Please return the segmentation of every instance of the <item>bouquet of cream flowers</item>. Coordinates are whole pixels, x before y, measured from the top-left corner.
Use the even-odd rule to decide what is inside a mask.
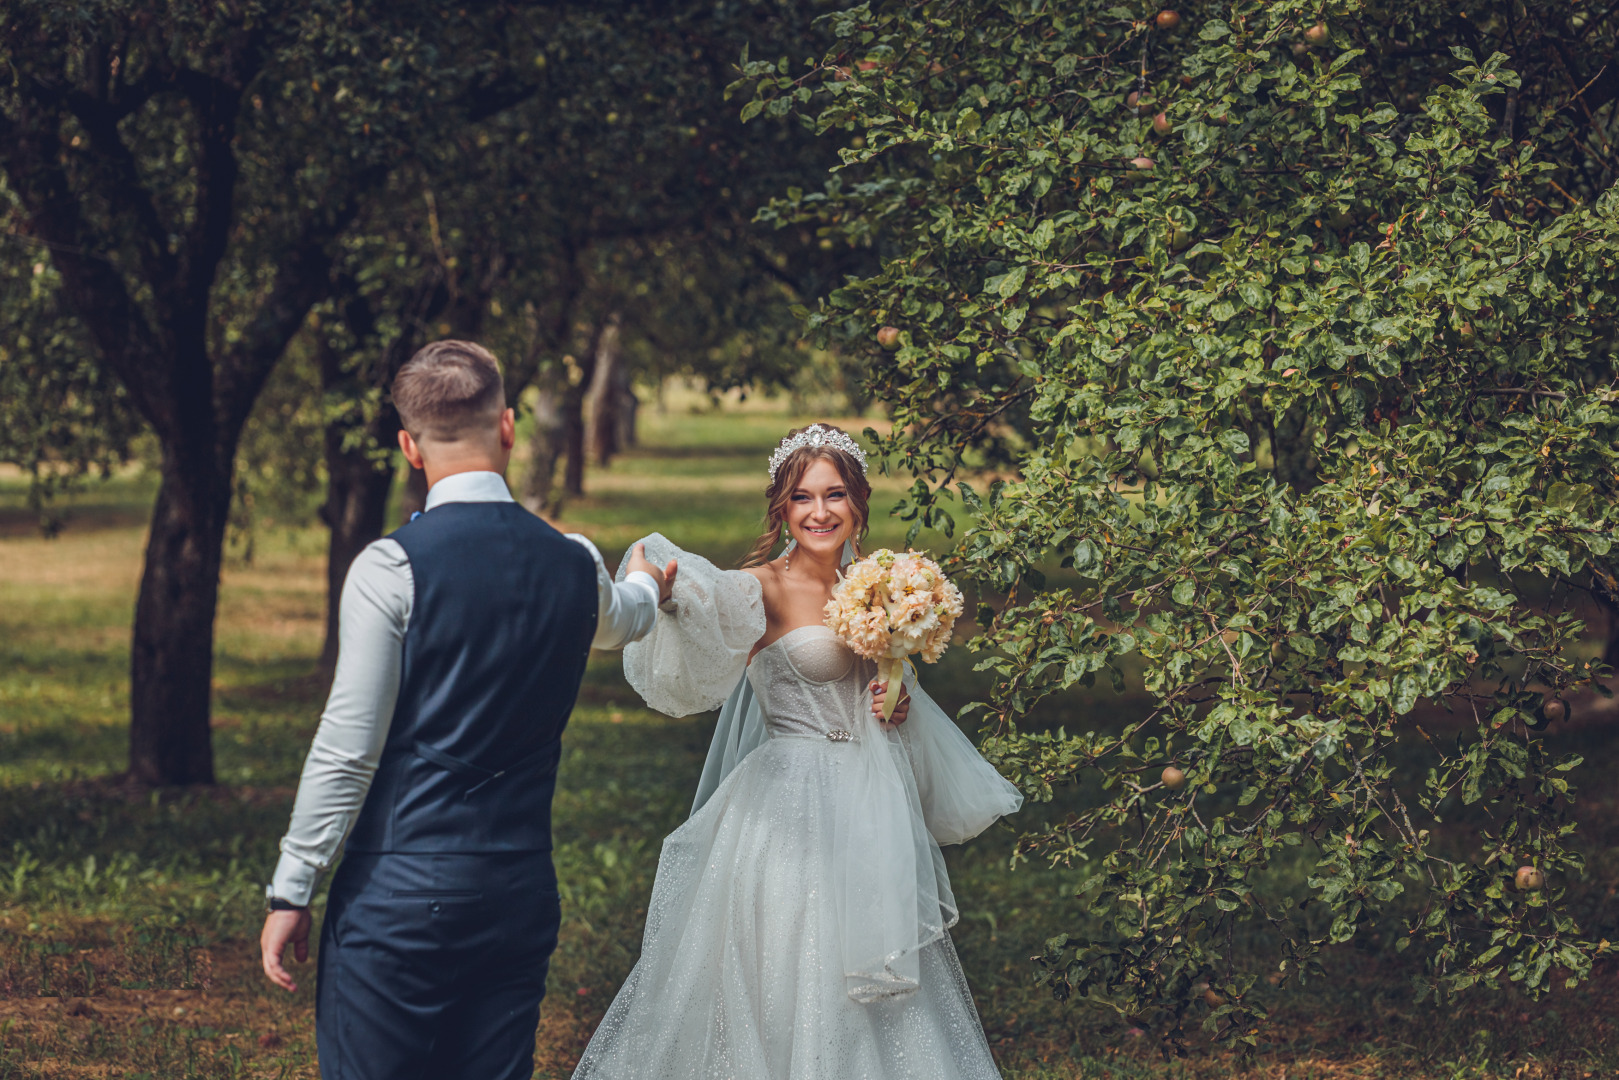
[[[955,620],[963,611],[962,594],[931,559],[917,552],[880,549],[846,567],[825,609],[826,623],[855,653],[878,662],[878,680],[888,687],[902,671],[904,657],[918,653],[925,662],[936,662],[949,644]],[[886,694],[882,718],[890,718],[899,694]]]

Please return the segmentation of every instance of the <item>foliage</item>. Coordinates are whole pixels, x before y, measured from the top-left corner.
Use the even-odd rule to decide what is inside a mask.
[[[886,323],[903,331],[872,377],[897,422],[883,449],[918,476],[906,513],[947,526],[952,496],[977,517],[957,546],[955,568],[999,600],[979,610],[996,690],[986,709],[990,754],[1038,800],[1076,783],[1095,793],[1082,810],[1022,837],[1019,856],[1061,866],[1096,860],[1079,907],[1044,913],[1056,932],[1035,961],[1050,989],[1177,1028],[1204,994],[1220,1038],[1254,1044],[1265,1009],[1255,980],[1308,972],[1322,951],[1399,912],[1399,947],[1425,960],[1422,990],[1450,996],[1472,987],[1576,985],[1610,949],[1582,933],[1565,902],[1581,867],[1571,808],[1579,757],[1549,751],[1544,730],[1602,671],[1582,658],[1571,595],[1611,579],[1619,481],[1619,389],[1612,352],[1619,200],[1610,189],[1616,82],[1581,56],[1613,52],[1614,20],[1498,5],[1240,0],[1161,15],[1143,4],[869,3],[830,17],[838,43],[798,78],[786,62],[748,64],[746,114],[804,112],[817,131],[843,133],[845,170],[821,191],[787,193],[765,217],[876,249],[883,269],[831,292],[810,324],[868,340]],[[1028,716],[1043,699],[1124,677],[1138,663],[1148,700],[1114,727],[1047,730]],[[1253,922],[1275,927],[1281,943],[1263,963],[1234,956],[1232,933]],[[1312,867],[1301,890],[1267,889],[1266,869],[1300,853]],[[959,481],[962,468],[1005,462],[985,493]],[[1545,890],[1514,890],[1520,863],[1544,872]]]
[[[759,206],[782,188],[818,177],[835,159],[827,141],[799,138],[785,123],[744,126],[722,95],[736,55],[748,46],[801,50],[813,43],[812,2],[782,4],[645,4],[563,8],[538,14],[532,28],[535,76],[547,90],[532,104],[495,117],[456,151],[465,158],[484,158],[496,189],[521,193],[497,211],[506,219],[496,228],[510,252],[511,280],[499,293],[490,331],[514,357],[535,346],[524,319],[529,306],[561,324],[543,342],[542,381],[554,386],[568,377],[561,354],[584,358],[591,330],[615,313],[621,320],[626,354],[641,381],[655,386],[667,374],[689,374],[717,389],[787,383],[797,366],[799,326],[789,307],[836,277],[848,262],[846,253],[823,250],[811,232],[773,233],[750,224]],[[464,202],[460,214],[468,223],[491,216],[491,199]],[[555,310],[563,296],[575,298],[566,313]],[[473,223],[467,235],[492,231]]]
[[[130,770],[149,784],[213,781],[208,721],[212,630],[241,429],[271,370],[314,306],[330,294],[336,244],[409,146],[509,105],[518,94],[498,48],[512,11],[502,4],[450,15],[438,5],[408,1],[363,10],[331,0],[286,4],[103,0],[69,5],[27,0],[0,8],[0,162],[23,231],[49,253],[62,312],[73,319],[105,384],[116,382],[160,449],[161,480],[133,631]]]
[[[326,480],[321,450],[330,411],[308,340],[297,337],[269,377],[244,428],[238,450],[230,522],[226,540],[226,552],[252,563],[259,533],[266,528],[300,528],[318,521],[319,495]],[[346,400],[336,407],[353,408]]]
[[[789,383],[803,360],[790,304],[810,293],[847,254],[823,251],[812,234],[777,234],[750,224],[755,211],[776,189],[817,176],[833,160],[829,147],[794,137],[784,124],[744,126],[721,95],[734,57],[750,41],[800,49],[811,39],[807,5],[626,3],[524,6],[513,9],[497,70],[513,83],[509,106],[456,128],[401,143],[382,191],[367,201],[340,241],[332,292],[302,336],[321,358],[321,388],[305,410],[327,418],[325,469],[308,469],[309,445],[253,436],[255,431],[281,432],[280,411],[267,408],[248,425],[254,468],[259,492],[289,506],[325,487],[324,519],[332,528],[333,600],[352,555],[385,529],[386,471],[396,464],[397,419],[385,397],[394,372],[423,342],[445,336],[479,338],[501,356],[513,405],[537,382],[580,459],[595,335],[616,316],[629,376],[654,387],[669,373],[690,374],[716,389]],[[582,463],[568,471],[582,482]]]
[[[128,457],[137,425],[121,387],[87,359],[89,350],[81,325],[62,306],[58,277],[43,248],[29,240],[11,195],[0,183],[0,323],[9,328],[6,340],[0,343],[0,460],[20,467],[30,478],[29,502],[49,535],[61,527],[60,511],[51,505],[52,497],[92,472],[104,475]]]

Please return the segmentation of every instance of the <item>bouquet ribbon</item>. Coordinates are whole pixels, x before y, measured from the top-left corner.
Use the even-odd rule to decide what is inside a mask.
[[[904,657],[885,657],[877,661],[878,672],[877,679],[886,688],[881,711],[882,721],[890,720],[896,708],[903,682]]]

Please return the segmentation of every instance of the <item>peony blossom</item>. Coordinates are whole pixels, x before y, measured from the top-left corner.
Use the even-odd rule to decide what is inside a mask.
[[[931,559],[915,551],[897,552],[883,548],[847,567],[825,608],[826,624],[857,654],[879,662],[879,679],[887,686],[899,672],[905,656],[919,655],[924,662],[935,663],[948,646],[955,621],[963,611],[962,594]],[[885,716],[890,715],[897,695],[885,697]]]

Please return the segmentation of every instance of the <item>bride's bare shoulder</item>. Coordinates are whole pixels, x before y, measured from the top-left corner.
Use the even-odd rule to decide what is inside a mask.
[[[744,572],[750,574],[760,582],[763,595],[768,606],[779,592],[782,586],[781,570],[777,562],[770,562],[755,566],[744,568]]]

